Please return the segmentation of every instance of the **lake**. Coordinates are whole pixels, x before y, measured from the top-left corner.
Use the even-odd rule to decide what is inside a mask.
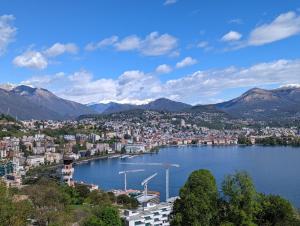
[[[160,191],[161,195],[161,200],[165,200],[165,169],[159,166],[135,165],[126,165],[121,163],[155,163],[159,162],[164,163],[175,163],[180,165],[180,168],[170,168],[170,197],[177,196],[180,189],[185,182],[192,171],[199,169],[209,169],[215,177],[219,186],[226,175],[234,173],[235,171],[242,170],[247,171],[252,177],[258,191],[264,193],[281,195],[291,201],[296,207],[300,208],[300,148],[287,147],[239,146],[186,146],[182,147],[173,147],[163,148],[156,154],[147,154],[138,156],[134,158],[118,159],[100,159],[77,165],[75,167],[74,180],[97,184],[101,188],[105,190],[114,189],[124,189],[124,176],[118,174],[119,171],[135,169],[145,169],[144,172],[131,173],[127,174],[127,188],[142,189],[141,182],[147,177],[157,172],[157,176],[151,180],[148,186],[150,190]]]

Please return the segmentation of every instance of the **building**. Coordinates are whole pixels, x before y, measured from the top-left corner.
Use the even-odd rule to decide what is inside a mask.
[[[73,175],[74,174],[73,161],[74,161],[72,157],[68,156],[65,156],[63,159],[63,163],[64,165],[61,172],[62,172],[62,180],[70,186],[74,186]]]
[[[145,145],[141,144],[129,144],[125,145],[126,154],[127,153],[131,154],[145,152]]]
[[[45,163],[45,161],[44,156],[28,156],[26,162],[29,167],[36,167]]]
[[[8,174],[10,174],[14,172],[14,166],[13,162],[9,161],[7,162],[0,162],[0,177],[2,177]]]
[[[3,150],[0,150],[0,159],[2,159],[6,158],[7,154],[7,152],[4,148]]]
[[[170,224],[170,214],[172,210],[173,206],[173,202],[168,202],[166,203],[155,204],[151,203],[147,203],[147,206],[138,208],[139,209],[133,210],[125,210],[122,216],[125,222],[125,226],[137,226],[135,225],[144,226],[169,226]]]
[[[98,135],[93,133],[89,135],[89,140],[94,143],[97,141],[99,141],[101,137]]]
[[[59,163],[62,159],[62,154],[58,153],[46,152],[45,154],[45,158],[46,162],[55,163]]]

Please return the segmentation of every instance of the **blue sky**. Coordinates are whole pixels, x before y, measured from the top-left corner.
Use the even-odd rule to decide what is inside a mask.
[[[253,87],[274,88],[286,85],[298,85],[300,76],[300,3],[294,0],[270,1],[225,1],[211,0],[207,1],[189,0],[137,0],[75,1],[24,1],[2,0],[0,10],[0,83],[25,84],[49,89],[59,96],[83,103],[116,101],[123,103],[143,103],[161,97],[165,97],[193,104],[200,103],[213,103],[230,99]]]

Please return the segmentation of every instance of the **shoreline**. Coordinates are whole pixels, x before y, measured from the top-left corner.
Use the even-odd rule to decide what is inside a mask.
[[[256,147],[254,146],[263,147],[283,147],[300,148],[299,146],[285,145],[270,145],[254,144],[250,145],[240,144],[226,144],[222,145],[200,144],[188,144],[176,145],[170,144],[172,145],[168,145],[158,146],[153,149],[156,151],[142,152],[144,153],[126,154],[118,154],[120,153],[109,154],[102,156],[95,156],[85,159],[79,159],[74,161],[74,165],[79,165],[85,163],[87,163],[91,161],[103,159],[110,159],[110,157],[114,158],[118,158],[124,155],[135,156],[137,156],[147,154],[155,154],[159,152],[161,148],[162,149],[173,147],[175,148],[190,147]]]

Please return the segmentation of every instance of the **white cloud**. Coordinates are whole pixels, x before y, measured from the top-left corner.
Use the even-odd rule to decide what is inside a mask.
[[[204,71],[197,71],[191,74],[172,80],[168,80],[164,82],[157,77],[138,70],[125,71],[118,77],[114,79],[97,78],[88,71],[82,70],[68,75],[63,73],[59,73],[51,76],[36,76],[23,82],[23,84],[39,86],[47,88],[53,91],[58,95],[64,98],[84,103],[97,102],[105,102],[114,101],[124,103],[141,103],[161,97],[169,98],[188,103],[209,103],[224,99],[222,93],[232,89],[236,90],[240,88],[246,89],[256,87],[289,85],[290,84],[298,84],[300,75],[300,59],[295,60],[279,60],[271,62],[261,63],[248,67],[243,68],[233,67],[233,66],[217,70],[213,69]]]
[[[159,97],[160,92],[162,92],[159,80],[151,75],[138,70],[126,71],[117,78],[115,79],[106,79],[102,78],[98,79],[94,79],[94,75],[89,72],[84,70],[79,71],[69,75],[62,73],[56,74],[52,76],[47,75],[41,76],[35,76],[21,83],[23,84],[47,88],[48,89],[54,91],[54,93],[61,97],[83,103],[98,102],[107,102],[114,101],[124,103],[143,103],[147,100],[152,100],[152,96]]]
[[[144,39],[135,35],[131,35],[123,38],[120,41],[118,36],[113,36],[109,38],[103,40],[95,44],[90,42],[85,48],[86,50],[91,51],[101,48],[105,47],[110,46],[114,47],[117,51],[136,51],[146,56],[157,56],[171,54],[175,53],[178,43],[178,39],[168,34],[161,34],[161,35],[157,32],[153,32],[148,34]]]
[[[155,69],[156,73],[161,74],[166,74],[171,72],[172,71],[172,67],[166,64],[161,64],[163,65],[159,65],[156,69],[156,71]]]
[[[202,41],[198,43],[197,46],[199,48],[204,48],[208,47],[209,43],[206,41]]]
[[[58,43],[56,43],[49,48],[43,51],[28,50],[23,53],[20,55],[15,57],[13,61],[13,64],[18,67],[23,67],[42,70],[43,69],[47,68],[49,64],[49,59],[47,58],[52,58],[56,57],[65,53],[75,54],[78,52],[78,48],[75,44],[71,43],[64,44]]]
[[[42,53],[35,51],[33,51],[29,50],[18,56],[14,58],[13,63],[15,65],[18,67],[26,67],[36,69],[45,69],[48,65],[47,59],[44,57]]]
[[[248,42],[248,45],[257,46],[266,44],[287,38],[289,37],[300,33],[300,16],[298,15],[294,12],[290,11],[291,12],[284,13],[280,15],[276,18],[272,22],[268,24],[264,24],[258,27],[251,31]]]
[[[141,45],[141,41],[140,38],[135,35],[131,35],[131,36],[126,37],[119,42],[115,44],[116,49],[120,51],[139,50],[137,49],[139,49]]]
[[[61,81],[61,79],[63,79],[66,73],[60,72],[53,75],[35,76],[32,77],[28,80],[22,81],[21,84],[23,85],[27,85],[36,87],[40,87],[42,88],[47,86],[47,84],[52,84],[58,82],[56,81]]]
[[[181,101],[186,101],[192,103],[207,103],[207,98],[218,98],[221,93],[230,89],[249,88],[271,85],[292,84],[299,82],[300,72],[300,59],[298,60],[279,60],[272,62],[257,64],[247,68],[243,68],[229,67],[224,69],[218,70],[198,71],[190,75],[185,76],[181,78],[167,81],[163,89],[167,91],[167,94],[175,94],[179,96]]]
[[[48,57],[55,57],[59,55],[61,55],[65,53],[76,54],[78,51],[78,47],[73,43],[68,43],[64,44],[60,43],[56,43],[49,48],[44,51],[44,54]]]
[[[193,57],[187,57],[185,58],[181,61],[176,64],[176,68],[181,68],[193,65],[197,63],[197,60],[192,58]]]
[[[86,45],[85,50],[89,51],[93,51],[98,49],[105,48],[105,47],[110,46],[114,44],[118,41],[118,36],[112,36],[108,38],[106,38],[102,40],[97,43],[90,43]]]
[[[170,5],[174,4],[179,0],[165,0],[164,5]]]
[[[16,18],[12,15],[3,15],[1,16],[0,17],[0,55],[4,54],[8,45],[8,44],[12,42],[15,36],[16,32],[17,29],[12,25],[12,23],[15,19]]]
[[[300,84],[298,83],[299,84],[293,83],[295,84],[285,84],[280,86],[280,88],[300,88]]]
[[[237,41],[241,39],[242,35],[238,32],[234,31],[230,31],[224,35],[221,40],[225,42]]]
[[[136,50],[143,54],[143,55],[150,56],[156,56],[170,54],[177,46],[177,39],[174,37],[168,34],[163,34],[161,35],[157,32],[152,32],[143,39],[142,39],[135,35],[130,36],[126,37],[119,42],[115,44],[116,49],[121,51]]]
[[[142,54],[149,56],[156,56],[168,54],[172,51],[177,47],[177,39],[174,37],[168,34],[163,34],[161,35],[157,32],[151,32],[142,42],[141,48],[140,50]]]
[[[208,43],[210,42],[205,41],[201,41],[195,46],[198,48],[200,48],[204,50],[205,51],[210,51],[214,49],[215,48]]]

